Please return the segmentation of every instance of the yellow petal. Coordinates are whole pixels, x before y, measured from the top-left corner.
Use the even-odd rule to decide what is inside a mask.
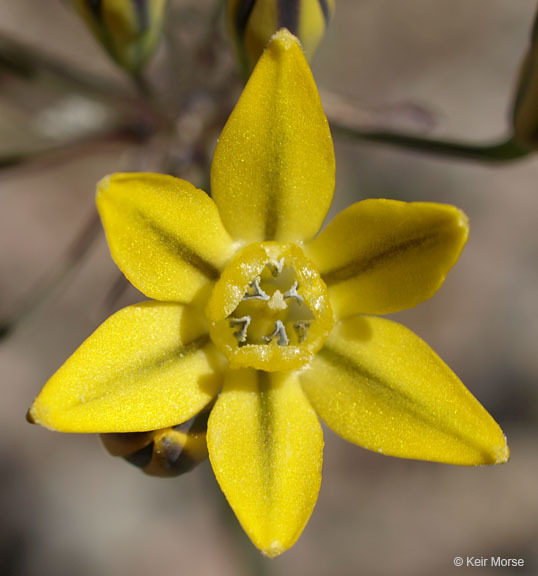
[[[407,203],[398,201],[371,199],[354,204],[339,214],[315,240],[305,247],[305,251],[315,263],[329,288],[333,310],[338,318],[360,313],[379,314],[390,313],[414,306],[432,296],[442,284],[448,272],[459,256],[468,236],[468,225],[466,216],[454,206],[430,203]]]
[[[325,348],[318,353],[309,370],[302,375],[302,384],[317,413],[335,432],[347,440],[368,449],[393,456],[465,465],[493,464],[507,461],[509,453],[503,433],[494,420],[427,344],[403,326],[385,319],[370,317],[355,317],[341,322],[327,340]]]
[[[334,189],[334,151],[329,128],[312,75],[297,39],[285,30],[276,34],[260,59],[243,93],[223,131],[214,155],[211,173],[211,185],[212,193],[226,228],[236,238],[251,241],[274,240],[300,240],[312,237],[319,229],[330,206]]]
[[[313,510],[321,482],[323,439],[321,427],[294,374],[272,373],[244,369],[229,372],[224,387],[210,416],[207,436],[210,459],[216,478],[244,529],[257,547],[268,556],[276,556],[292,546],[301,533]]]
[[[114,174],[103,179],[98,185],[97,203],[106,233],[112,256],[117,264],[131,282],[148,297],[163,301],[191,302],[205,293],[233,253],[233,245],[220,220],[215,204],[206,194],[185,181],[169,176],[155,174],[133,173],[129,174]]]
[[[186,421],[208,404],[216,394],[220,385],[220,356],[209,341],[202,322],[191,310],[181,305],[164,303],[143,303],[122,309],[111,317],[87,339],[47,383],[30,409],[29,418],[36,423],[62,432],[138,432],[168,427]]]

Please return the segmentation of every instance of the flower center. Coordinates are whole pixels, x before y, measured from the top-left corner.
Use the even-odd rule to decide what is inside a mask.
[[[227,357],[232,367],[242,367],[247,366],[266,371],[288,371],[305,365],[322,346],[332,326],[333,320],[326,286],[312,263],[297,245],[275,242],[265,242],[250,245],[241,251],[227,267],[214,287],[206,312],[211,339]]]

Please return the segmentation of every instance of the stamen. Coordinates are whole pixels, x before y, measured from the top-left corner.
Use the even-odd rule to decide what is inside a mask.
[[[267,269],[268,267],[271,272],[272,276],[275,277],[279,276],[282,272],[284,264],[284,258],[279,259],[278,261],[274,260],[269,261],[266,263]]]
[[[260,286],[260,282],[261,280],[259,276],[256,276],[250,283],[242,299],[244,301],[254,299],[259,299],[267,302],[270,298],[263,290]]]
[[[300,322],[295,322],[293,325],[295,331],[298,337],[298,343],[300,343],[304,342],[307,336],[307,333],[311,323],[303,321],[298,321]]]
[[[283,323],[278,319],[275,324],[275,328],[273,332],[268,336],[264,336],[262,339],[266,342],[271,342],[277,335],[278,337],[277,344],[280,346],[286,346],[290,343]]]
[[[251,319],[249,315],[239,318],[231,318],[229,321],[231,327],[237,326],[238,328],[234,333],[234,335],[238,341],[239,347],[246,344],[247,338],[247,331],[249,326],[251,322]]]
[[[303,297],[297,293],[298,283],[295,279],[293,286],[292,284],[292,286],[288,291],[283,294],[284,299],[291,298],[295,299],[299,304],[303,303]]]

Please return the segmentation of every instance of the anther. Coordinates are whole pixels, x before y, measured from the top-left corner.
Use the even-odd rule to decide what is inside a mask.
[[[298,337],[298,343],[300,343],[304,342],[307,336],[307,333],[310,326],[310,322],[307,322],[301,321],[299,322],[295,322],[293,325],[295,331]]]
[[[277,320],[275,324],[275,328],[273,332],[268,336],[264,336],[262,339],[266,342],[271,342],[277,335],[278,337],[277,344],[280,346],[288,346],[289,342],[284,325],[281,320]]]
[[[275,261],[277,260],[272,260],[267,262],[266,265],[269,269],[273,277],[275,277],[279,276],[282,272],[284,264],[284,258],[279,259],[281,260]]]
[[[259,299],[267,302],[270,298],[263,290],[260,286],[260,276],[256,276],[250,283],[242,299],[244,301],[254,299]]]
[[[239,347],[246,344],[247,338],[247,331],[249,326],[251,322],[251,319],[249,315],[239,318],[231,318],[229,321],[231,327],[237,326],[238,327],[234,334],[239,343]]]
[[[294,283],[290,289],[283,294],[284,299],[291,298],[295,299],[300,305],[303,301],[304,301],[302,296],[297,293],[298,283],[297,281],[294,281]]]

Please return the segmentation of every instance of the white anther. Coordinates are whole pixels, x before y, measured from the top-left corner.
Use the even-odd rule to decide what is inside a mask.
[[[238,341],[239,346],[246,344],[247,338],[247,331],[249,326],[251,322],[251,319],[249,315],[239,318],[232,318],[229,320],[230,326],[237,326],[238,328],[234,333],[234,335]]]
[[[242,299],[244,301],[254,299],[259,299],[267,302],[270,298],[263,290],[260,286],[260,276],[256,276],[250,283]]]
[[[279,276],[282,272],[284,264],[284,258],[279,259],[281,260],[272,260],[267,262],[266,265],[269,269],[270,270],[273,277]]]
[[[293,325],[295,331],[298,337],[298,343],[302,343],[306,339],[308,330],[310,326],[310,322],[301,321],[299,322],[295,322]]]
[[[297,293],[298,283],[295,279],[294,283],[290,289],[283,294],[284,299],[291,298],[295,299],[299,304],[303,303],[303,297]]]
[[[273,332],[268,336],[264,336],[262,339],[266,342],[271,342],[277,335],[278,337],[277,344],[280,346],[288,346],[289,342],[284,325],[281,320],[277,320],[275,324],[275,328]]]

